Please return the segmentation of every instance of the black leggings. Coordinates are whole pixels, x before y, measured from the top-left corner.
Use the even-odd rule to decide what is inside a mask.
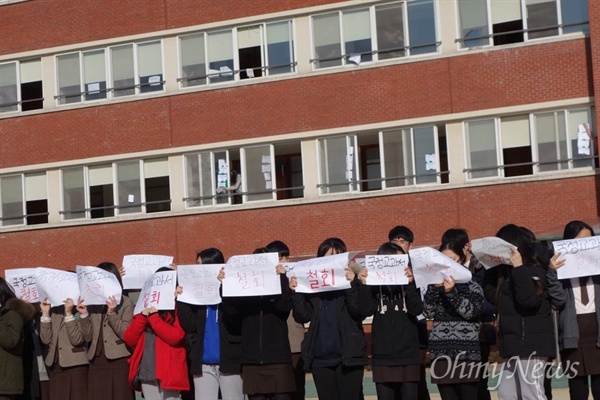
[[[387,383],[376,383],[376,391],[378,400],[390,400],[415,399],[419,398],[418,395],[418,382],[389,382]]]
[[[364,366],[350,367],[339,365],[335,367],[312,368],[312,375],[319,399],[336,400],[359,400],[361,397],[362,385],[362,381],[364,373]]]
[[[469,383],[447,384],[438,384],[439,393],[442,400],[478,400],[478,382],[471,382]]]
[[[592,396],[594,400],[600,400],[600,375],[590,375],[588,376],[577,376],[569,379],[568,383],[569,387],[570,399],[573,400],[586,400],[589,398],[590,386],[591,388]],[[587,382],[590,377],[591,385]]]

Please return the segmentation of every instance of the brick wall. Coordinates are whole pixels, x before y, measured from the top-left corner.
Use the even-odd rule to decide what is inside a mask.
[[[178,0],[121,0],[87,1],[83,3],[79,0],[36,0],[0,7],[0,37],[11,39],[1,41],[0,54],[7,54],[71,44],[177,28],[282,11],[339,2],[343,0],[260,0],[250,1]]]
[[[56,161],[190,145],[380,122],[590,96],[593,92],[586,39],[512,49],[335,74],[307,77],[275,82],[183,94],[168,97],[78,109],[3,120],[0,127],[3,143],[0,153],[0,168]]]
[[[314,255],[320,242],[328,237],[336,236],[342,238],[351,250],[373,250],[386,240],[389,229],[398,224],[404,224],[413,229],[416,238],[415,245],[437,245],[443,232],[449,227],[465,227],[473,238],[492,235],[505,223],[514,223],[528,227],[537,233],[563,227],[571,219],[594,219],[598,214],[596,203],[599,180],[592,177],[530,183],[521,183],[371,198],[358,200],[188,216],[17,232],[0,234],[2,253],[0,260],[0,271],[7,268],[45,266],[72,269],[76,264],[91,265],[107,260],[119,263],[124,255],[144,253],[173,255],[179,264],[194,263],[196,251],[213,246],[220,248],[226,256],[249,253],[275,239],[284,240],[290,247],[293,255]]]

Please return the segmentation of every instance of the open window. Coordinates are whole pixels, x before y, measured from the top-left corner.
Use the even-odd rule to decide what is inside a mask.
[[[276,182],[274,175],[274,156],[273,145],[264,145],[261,146],[242,148],[242,159],[243,163],[242,174],[245,197],[246,201],[276,200]]]
[[[302,198],[304,195],[303,170],[302,163],[301,142],[286,142],[280,143],[274,145],[275,157],[275,166],[274,171],[275,181],[277,189],[277,200],[281,200],[295,198]]]
[[[24,174],[25,184],[25,201],[26,221],[27,225],[45,224],[48,223],[48,201],[47,188],[46,173],[44,172]]]
[[[146,213],[163,212],[172,210],[171,209],[170,183],[168,158],[158,158],[160,159],[143,160],[144,176],[145,207]]]
[[[90,204],[90,215],[92,219],[98,218],[111,217],[115,216],[114,207],[113,171],[112,164],[105,164],[103,165],[96,165],[88,167],[89,194]]]
[[[255,25],[237,29],[238,43],[238,51],[240,75],[240,79],[245,79],[259,77],[263,76],[263,57],[262,50],[263,46],[262,41],[262,25]]]
[[[532,152],[530,136],[529,119],[528,115],[521,115],[519,116],[504,117],[500,119],[503,164],[504,166],[504,176],[509,177],[533,174],[532,157]]]

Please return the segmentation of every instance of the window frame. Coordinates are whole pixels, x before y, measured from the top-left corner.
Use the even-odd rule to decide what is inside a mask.
[[[33,59],[16,60],[4,62],[0,62],[0,67],[4,65],[14,64],[15,71],[16,101],[13,103],[9,103],[6,105],[0,106],[0,115],[3,115],[11,113],[18,113],[43,109],[43,103],[44,99],[43,90],[43,72],[41,66],[41,58],[31,58]],[[21,68],[22,64],[35,61],[39,62],[39,72],[41,87],[41,97],[32,99],[23,100],[23,90],[22,86],[29,83],[38,81],[23,82],[23,78]],[[26,110],[23,110],[23,103],[32,103],[34,102],[40,102],[40,106]],[[10,110],[2,111],[2,107],[11,107],[16,106],[16,110]]]
[[[34,225],[47,224],[49,215],[48,206],[48,188],[47,171],[37,171],[39,172],[34,172],[10,174],[0,176],[0,227],[4,228],[18,226],[29,226]],[[6,178],[14,178],[19,176],[20,180],[21,198],[20,197],[21,208],[21,214],[17,216],[4,217],[4,195],[2,191],[2,180]],[[36,175],[40,175],[44,175],[45,186],[44,187],[46,206],[46,212],[29,214],[27,210],[28,206],[28,202],[34,200],[28,200],[27,189],[27,178]],[[46,222],[31,223],[29,219],[46,216]],[[8,224],[4,224],[4,220],[15,221],[21,219],[21,223]]]

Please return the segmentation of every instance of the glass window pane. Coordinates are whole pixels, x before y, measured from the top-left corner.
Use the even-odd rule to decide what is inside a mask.
[[[48,212],[47,189],[46,172],[29,173],[25,175],[25,203],[27,218],[27,225],[43,224],[48,223]]]
[[[22,111],[29,111],[43,108],[43,93],[42,82],[41,59],[34,59],[20,62],[20,100],[22,101],[21,108]],[[2,111],[2,107],[0,107],[0,112]]]
[[[138,70],[140,86],[140,92],[144,93],[148,92],[159,91],[163,89],[162,58],[161,41],[144,43],[138,45]]]
[[[434,0],[417,0],[407,3],[410,53],[411,55],[431,53],[437,51],[436,37]]]
[[[85,100],[91,100],[102,99],[107,97],[106,92],[106,75],[105,54],[105,50],[97,50],[83,53],[84,74],[84,82]]]
[[[212,75],[208,78],[210,83],[216,83],[234,80],[234,74],[232,34],[231,30],[215,32],[208,33],[208,50],[209,72]]]
[[[470,172],[470,178],[476,178],[491,177],[498,176],[498,160],[496,146],[495,125],[493,120],[486,120],[482,121],[467,122],[467,140],[469,159],[469,169],[491,168],[483,170]]]
[[[262,25],[256,25],[242,28],[238,28],[237,32],[238,40],[238,51],[240,74],[240,79],[246,79],[263,76],[263,69],[261,68],[263,65],[262,42]]]
[[[107,164],[101,165],[90,166],[88,169],[88,176],[90,207],[90,215],[92,219],[99,218],[110,217],[114,216],[114,192],[112,170],[112,164]]]
[[[435,134],[434,127],[423,127],[413,129],[414,145],[414,152],[416,175],[416,184],[432,183],[436,183],[438,179],[436,175],[425,175],[437,172],[439,171],[439,158],[435,148]]]
[[[591,150],[588,155],[586,150],[578,145],[578,132],[580,129],[584,130],[584,128],[579,126],[588,123],[592,132],[593,131],[590,109],[585,109],[581,110],[574,110],[568,111],[568,133],[571,144],[572,158],[587,158],[589,159],[577,160],[573,161],[573,168],[591,167],[593,165],[592,160],[588,158],[591,155],[595,153],[595,149],[593,149],[593,144],[590,143]]]
[[[137,213],[141,212],[141,193],[140,170],[139,161],[130,161],[117,164],[118,196],[118,204],[119,214],[124,214]]]
[[[271,75],[293,72],[295,68],[292,64],[294,61],[294,56],[291,25],[291,21],[284,21],[267,24],[267,40],[268,64],[269,68],[268,73]]]
[[[181,74],[181,78],[186,78],[180,82],[183,87],[187,87],[207,84],[206,83],[206,76],[205,49],[204,34],[200,34],[196,35],[186,36],[180,38],[181,63],[182,67]]]
[[[251,147],[244,149],[245,159],[245,168],[242,173],[246,175],[245,180],[248,186],[242,190],[248,192],[247,197],[247,201],[272,200],[274,194],[270,191],[275,188],[272,175],[273,171],[271,163],[271,155],[270,146]],[[266,170],[271,172],[264,172]]]
[[[133,45],[124,45],[124,46],[111,47],[111,63],[113,83],[114,92],[113,93],[115,97],[131,95],[135,94],[135,73],[134,62]]]
[[[226,192],[222,189],[232,185],[236,182],[230,182],[230,169],[228,165],[228,155],[226,151],[214,152],[214,176],[216,183],[212,183],[211,190],[219,188],[218,193],[223,195],[216,198],[218,204],[227,204],[230,202]],[[241,195],[235,195],[232,199],[235,204],[241,203]],[[207,170],[203,170],[202,174],[203,180],[208,178],[206,176]]]
[[[22,176],[20,175],[4,177],[0,178],[0,193],[2,200],[2,226],[20,225],[24,223],[23,193],[22,180]]]
[[[538,159],[540,163],[539,168],[540,172],[550,171],[567,168],[567,162],[558,163],[557,160],[568,159],[565,128],[564,119],[564,112],[555,113],[551,112],[539,114],[534,115],[536,130]],[[559,115],[562,122],[557,120]]]
[[[159,159],[144,160],[143,164],[144,174],[144,185],[146,208],[146,213],[169,211],[171,208],[171,204],[169,170],[169,165],[168,158],[157,158]]]
[[[63,202],[64,220],[76,219],[85,218],[85,208],[84,173],[83,167],[77,167],[79,168],[74,168],[62,170],[63,198]]]
[[[371,52],[372,51],[371,38],[370,13],[368,8],[361,10],[355,10],[344,12],[342,16],[343,20],[343,30],[345,46],[345,55],[349,56],[361,54],[361,62],[365,62],[372,61],[373,58]]]
[[[72,54],[58,56],[57,59],[59,93],[59,103],[61,104],[76,103],[81,101],[81,83],[80,72],[79,53],[74,53]]]
[[[487,36],[489,33],[489,29],[487,19],[487,1],[458,0],[460,24],[463,42],[462,43],[462,47],[469,47],[489,45],[490,42]]]
[[[582,32],[580,31],[589,32],[589,27],[588,4],[588,0],[561,0],[561,9],[563,28],[563,33]]]
[[[322,193],[333,193],[346,192],[350,190],[349,181],[355,179],[355,156],[353,147],[347,145],[347,136],[319,140],[321,176],[321,183],[329,186],[322,187]]]
[[[558,35],[558,20],[556,0],[526,0],[528,38],[532,39]],[[554,27],[555,28],[545,29],[542,28]]]
[[[382,60],[401,57],[405,55],[404,45],[405,47],[404,33],[403,10],[402,3],[395,3],[376,7],[376,23],[378,54],[378,59]]]
[[[342,65],[341,54],[341,39],[339,14],[337,12],[316,16],[312,18],[313,26],[314,53],[317,60],[315,63],[315,68],[324,68]]]
[[[18,109],[17,84],[16,63],[0,64],[0,113],[4,112],[17,111]]]
[[[523,116],[505,117],[501,119],[501,133],[503,156],[504,172],[504,176],[508,177],[533,174],[531,140],[530,142],[529,115],[521,115]],[[507,167],[513,164],[520,164],[515,166]]]
[[[412,146],[409,130],[398,130],[383,133],[383,145],[385,162],[384,163],[384,171],[386,179],[386,187],[392,187],[403,186],[413,184],[415,178],[398,178],[413,175]],[[398,179],[388,179],[395,177]]]

